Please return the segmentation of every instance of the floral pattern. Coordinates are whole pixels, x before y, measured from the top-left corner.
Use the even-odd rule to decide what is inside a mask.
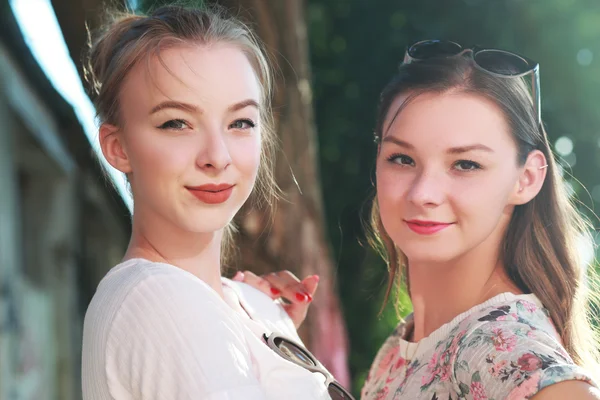
[[[561,381],[576,379],[595,384],[587,372],[575,365],[562,346],[547,310],[540,306],[536,297],[532,295],[500,295],[478,307],[468,311],[440,329],[437,335],[433,334],[419,343],[419,351],[412,360],[405,360],[407,342],[402,338],[408,326],[401,324],[390,336],[380,351],[372,367],[362,392],[362,400],[396,400],[409,399],[446,400],[471,399],[475,400],[528,399],[545,387]]]

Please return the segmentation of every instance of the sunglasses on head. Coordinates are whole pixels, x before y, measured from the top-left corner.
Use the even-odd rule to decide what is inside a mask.
[[[466,48],[455,42],[442,40],[424,40],[416,43],[409,47],[405,54],[404,63],[407,64],[416,61],[420,61],[438,58],[445,58],[463,55],[469,53],[474,62],[475,67],[496,77],[503,78],[512,78],[531,77],[531,90],[538,121],[541,125],[541,105],[540,88],[539,67],[538,63],[523,56],[507,51],[498,49],[474,47]]]
[[[335,381],[333,377],[317,360],[310,352],[301,345],[283,336],[273,332],[270,336],[262,335],[268,346],[283,358],[296,364],[312,372],[317,372],[323,374],[326,379],[326,385],[330,396],[332,400],[355,400],[353,396],[337,382]]]

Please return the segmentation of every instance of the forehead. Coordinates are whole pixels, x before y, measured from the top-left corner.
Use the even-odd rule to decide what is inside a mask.
[[[433,141],[439,145],[463,145],[475,142],[492,145],[499,144],[514,143],[507,120],[502,111],[494,102],[480,95],[462,92],[439,93],[424,93],[411,98],[409,94],[398,96],[393,102],[388,111],[383,127],[383,136],[392,135],[408,140],[415,145],[421,142]]]
[[[255,72],[244,52],[235,45],[218,43],[209,45],[182,45],[162,50],[135,65],[126,78],[121,91],[121,98],[124,103],[133,102],[139,105],[153,105],[159,99],[166,99],[185,101],[204,107],[217,104],[229,104],[250,98],[259,102],[261,98],[261,87]]]

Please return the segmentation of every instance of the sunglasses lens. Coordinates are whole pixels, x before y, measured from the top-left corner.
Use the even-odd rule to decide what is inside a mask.
[[[275,343],[279,350],[286,355],[289,359],[297,362],[315,368],[316,364],[312,358],[302,349],[290,342],[284,339],[280,338],[276,338]]]
[[[332,400],[354,400],[352,396],[346,391],[342,388],[333,383],[329,385],[328,389],[328,393],[330,396]]]
[[[482,68],[491,72],[503,75],[518,75],[532,70],[532,66],[525,60],[517,55],[507,52],[499,50],[483,50],[476,53],[474,57],[475,62]]]
[[[409,50],[409,54],[412,58],[421,60],[440,57],[447,57],[457,55],[462,51],[462,47],[456,43],[448,41],[431,40],[418,43],[412,46]]]

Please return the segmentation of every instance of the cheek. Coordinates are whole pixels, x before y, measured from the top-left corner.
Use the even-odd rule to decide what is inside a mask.
[[[386,230],[391,236],[395,232],[402,220],[405,213],[405,200],[407,197],[407,189],[410,184],[410,178],[408,174],[403,173],[384,167],[378,168],[376,176],[377,181],[377,200],[379,205],[379,209],[382,221]]]
[[[410,175],[401,171],[396,171],[388,166],[382,166],[377,168],[376,178],[377,186],[377,194],[380,205],[383,203],[398,206],[406,197],[407,190],[410,186]]]
[[[141,134],[129,142],[129,146],[130,151],[128,155],[131,163],[133,175],[139,178],[147,177],[168,176],[178,175],[184,172],[189,165],[194,159],[197,145],[195,146],[183,137],[161,137],[163,136],[143,137],[148,135]]]
[[[448,200],[452,208],[455,215],[461,223],[473,232],[489,232],[494,229],[503,218],[507,211],[507,207],[512,185],[509,181],[506,176],[488,176],[461,182],[455,182],[454,189],[449,191]]]
[[[256,176],[260,165],[261,145],[261,141],[260,136],[255,135],[245,137],[232,139],[229,146],[230,155],[233,163],[238,171],[245,177],[254,179]]]

